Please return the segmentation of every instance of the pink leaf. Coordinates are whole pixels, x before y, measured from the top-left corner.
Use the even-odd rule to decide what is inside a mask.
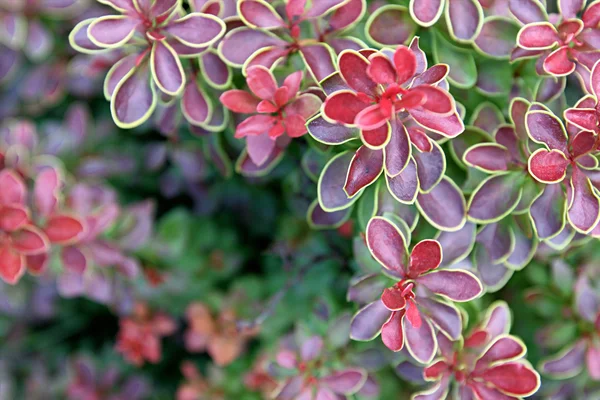
[[[246,91],[237,89],[233,89],[225,92],[220,96],[220,100],[223,105],[229,109],[234,112],[248,114],[256,112],[256,108],[260,100],[258,99],[252,94]]]

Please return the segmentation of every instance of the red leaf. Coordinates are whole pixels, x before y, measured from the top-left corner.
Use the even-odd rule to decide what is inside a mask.
[[[538,374],[524,364],[513,362],[496,366],[488,369],[481,375],[485,380],[491,383],[504,392],[516,396],[526,396],[536,391],[540,383],[540,379]]]
[[[22,227],[28,222],[29,216],[26,208],[17,204],[12,205],[0,205],[0,230],[8,232],[12,232],[17,230]]]
[[[375,94],[376,84],[368,75],[367,70],[369,66],[369,62],[365,57],[354,51],[345,51],[339,56],[338,65],[339,70],[342,76],[349,86],[358,92],[365,93],[370,95]]]
[[[230,110],[234,112],[247,114],[256,112],[257,105],[259,104],[260,100],[258,99],[252,94],[246,91],[235,89],[224,92],[220,97],[220,100],[222,104]]]
[[[384,289],[382,294],[381,299],[383,303],[389,310],[393,311],[397,311],[403,309],[406,305],[406,301],[404,297],[400,288],[395,286],[388,288]]]
[[[23,256],[14,251],[9,245],[0,245],[0,277],[6,282],[10,284],[16,284],[25,271],[25,268]]]
[[[563,46],[549,54],[546,58],[543,63],[543,67],[546,72],[552,75],[557,76],[563,76],[571,74],[575,69],[576,66],[574,62],[570,60],[569,55],[569,47]]]
[[[569,162],[563,153],[559,150],[553,150],[539,149],[530,156],[529,163],[529,171],[535,178],[545,183],[554,183],[562,181],[564,179]]]
[[[369,57],[370,64],[367,69],[368,74],[372,80],[380,84],[390,84],[396,82],[397,78],[397,75],[394,67],[387,57],[384,55],[379,53],[375,53]]]
[[[540,50],[549,48],[558,43],[558,34],[555,27],[547,22],[541,22],[537,23],[532,23],[523,27],[519,33],[517,39],[517,45],[525,49],[534,50]]]
[[[417,329],[421,327],[422,323],[422,318],[414,300],[407,300],[406,317],[412,326],[413,327]]]
[[[404,46],[399,46],[394,54],[393,60],[398,76],[396,81],[400,84],[404,83],[414,76],[417,70],[417,60],[415,55],[408,47]]]
[[[349,167],[348,173],[344,187],[345,192],[351,197],[355,195],[362,189],[375,181],[383,171],[383,166],[384,158],[382,150],[372,150],[365,146],[361,146],[356,152]]]
[[[444,360],[440,360],[431,365],[427,367],[423,370],[423,376],[428,380],[436,380],[440,379],[443,374],[447,371],[449,371],[449,367]]]
[[[401,350],[404,345],[404,338],[402,325],[401,321],[404,316],[404,311],[399,312],[394,312],[389,320],[383,326],[381,331],[381,335],[383,343],[387,347],[391,350],[396,352]]]
[[[55,215],[49,219],[44,230],[46,234],[51,242],[63,245],[77,240],[81,236],[84,231],[84,224],[77,218],[65,215]]]
[[[361,100],[355,93],[348,91],[339,91],[327,97],[324,104],[323,113],[326,118],[344,124],[354,124],[356,115],[370,105]]]
[[[277,86],[275,79],[270,70],[263,66],[257,66],[259,65],[248,68],[246,81],[251,91],[259,98],[265,100],[273,100]]]
[[[415,278],[426,272],[437,268],[440,264],[442,260],[442,249],[440,243],[435,240],[422,240],[414,246],[410,256],[409,267],[409,276]]]

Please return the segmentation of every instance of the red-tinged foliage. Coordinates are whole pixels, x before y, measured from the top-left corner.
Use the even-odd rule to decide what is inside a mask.
[[[400,4],[361,0],[0,0],[0,313],[6,350],[0,357],[0,398],[138,399],[154,396],[181,400],[278,398],[283,400],[416,399],[517,399],[531,396],[560,400],[597,398],[600,375],[600,307],[596,241],[600,236],[600,3],[577,0],[410,0]],[[534,366],[549,379],[542,382]]]
[[[158,312],[152,312],[145,303],[136,303],[132,317],[123,318],[120,322],[120,329],[117,337],[115,349],[120,352],[127,361],[137,366],[141,366],[146,362],[155,364],[160,362],[162,350],[161,339],[165,336],[169,336],[175,331],[176,327],[175,321],[166,315]]]

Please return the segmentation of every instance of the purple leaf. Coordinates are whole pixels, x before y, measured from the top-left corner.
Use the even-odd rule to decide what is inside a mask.
[[[544,191],[539,194],[531,204],[530,213],[537,235],[541,239],[547,239],[558,235],[565,225],[566,198],[561,188],[560,184],[545,185]]]
[[[232,74],[228,65],[223,62],[217,53],[210,49],[202,54],[199,59],[202,73],[209,85],[219,89],[226,88],[230,83],[232,78]]]
[[[404,332],[407,349],[412,356],[419,362],[427,365],[433,358],[437,349],[437,343],[432,324],[425,318],[423,318],[420,327],[415,327],[409,322],[408,318],[402,318],[402,327]]]
[[[254,163],[248,155],[247,151],[244,151],[240,156],[236,162],[236,170],[240,173],[245,176],[254,177],[258,177],[263,176],[267,174],[275,168],[282,158],[284,153],[277,146],[263,165],[258,166]]]
[[[136,67],[137,54],[132,54],[123,58],[113,65],[106,75],[104,83],[104,94],[106,99],[110,100],[116,88],[119,83],[126,75]]]
[[[540,368],[542,372],[555,378],[564,379],[577,375],[583,368],[585,359],[586,345],[585,341],[581,340],[571,346],[565,349],[555,356],[543,362]]]
[[[487,55],[496,58],[509,58],[518,34],[519,26],[513,20],[499,16],[497,17],[490,17],[486,18],[480,32],[474,42],[477,48]]]
[[[181,109],[184,116],[189,123],[196,126],[200,126],[208,122],[212,113],[212,106],[207,97],[196,80],[192,79],[185,87],[181,101]]]
[[[263,165],[272,153],[275,147],[275,141],[269,137],[268,132],[266,132],[260,135],[251,135],[246,138],[247,148],[248,155],[253,162],[258,166]]]
[[[349,368],[342,371],[336,372],[321,379],[321,382],[330,388],[334,393],[342,395],[351,395],[357,392],[364,384],[367,378],[367,374],[364,370],[355,368],[353,369]]]
[[[522,186],[517,183],[513,174],[505,174],[501,175],[493,175],[482,182],[474,191],[469,200],[468,209],[468,215],[471,220],[478,222],[483,222],[488,223],[500,220],[511,212],[517,205],[522,194]]]
[[[181,18],[168,23],[164,30],[172,35],[177,40],[189,47],[198,48],[203,48],[209,46],[221,37],[225,31],[225,24],[218,18],[210,14],[190,13]]]
[[[566,153],[568,152],[567,145],[567,135],[564,127],[561,121],[555,116],[548,111],[529,111],[526,116],[526,123],[527,131],[531,139],[539,143],[547,145],[549,149],[556,149]]]
[[[582,233],[588,233],[597,225],[600,218],[600,200],[594,190],[589,179],[579,168],[574,168],[570,182],[571,188],[571,199],[568,206],[567,216],[571,225],[576,230]]]
[[[418,298],[418,303],[422,312],[426,314],[431,321],[436,326],[453,340],[458,340],[460,337],[462,329],[462,323],[460,314],[457,308],[449,304],[428,298]]]
[[[461,228],[466,221],[466,207],[464,198],[459,188],[449,178],[445,177],[428,193],[420,193],[417,197],[417,206],[422,215],[434,226],[440,230],[451,231],[455,231]]]
[[[374,182],[380,175],[383,171],[384,155],[382,150],[372,150],[366,146],[361,146],[354,155],[348,168],[348,172],[344,186],[344,190],[349,197],[353,197],[363,189]]]
[[[577,280],[575,287],[575,306],[580,316],[590,322],[594,322],[597,315],[600,310],[600,297],[596,291],[591,286],[588,278],[585,274],[581,274]]]
[[[521,22],[525,24],[533,23],[543,21],[547,19],[547,15],[543,4],[537,0],[509,0],[509,8],[512,14]]]
[[[382,266],[389,270],[404,274],[406,262],[406,246],[404,238],[399,229],[390,221],[382,217],[374,217],[369,221],[366,232],[367,245],[373,256]]]
[[[355,128],[347,127],[341,124],[327,122],[320,114],[308,121],[307,128],[310,135],[316,140],[324,144],[335,145],[345,143],[345,142],[359,138],[359,131]]]
[[[352,152],[344,152],[334,157],[324,168],[318,182],[318,191],[319,203],[324,210],[329,212],[336,211],[349,207],[360,196],[356,196],[349,198],[344,188],[348,169],[354,156]]]
[[[333,51],[326,43],[317,43],[309,45],[303,45],[300,50],[300,53],[308,69],[308,70],[317,82],[322,80],[333,73],[336,69],[334,63],[334,56]]]
[[[394,198],[402,203],[411,204],[415,201],[419,188],[419,180],[417,174],[417,169],[414,161],[411,157],[408,163],[401,173],[392,178],[386,174],[386,180],[389,192],[394,196]]]
[[[462,228],[454,232],[440,232],[439,236],[436,238],[442,247],[443,253],[443,257],[442,266],[448,266],[460,261],[466,257],[471,251],[475,242],[475,226],[473,223],[467,222]]]
[[[482,325],[489,334],[492,339],[502,334],[507,334],[510,330],[512,322],[512,318],[510,310],[507,304],[503,301],[497,301],[488,307],[486,312],[485,323]]]
[[[447,9],[446,14],[446,18],[451,36],[455,37],[458,41],[462,41],[466,42],[472,40],[480,31],[483,20],[483,11],[480,4],[477,0],[447,0],[446,5]]]
[[[349,287],[346,300],[358,303],[360,305],[369,303],[381,296],[381,294],[386,287],[385,279],[382,279],[381,274],[369,274],[352,280]]]
[[[526,348],[524,344],[514,336],[500,336],[493,341],[481,357],[477,361],[475,368],[480,368],[499,361],[504,361],[517,359],[525,354]]]
[[[507,265],[515,269],[521,269],[527,265],[533,256],[537,247],[537,241],[533,236],[531,221],[524,222],[522,223],[527,223],[527,233],[518,225],[513,227],[514,241],[515,244],[512,252],[506,261]]]
[[[24,50],[31,59],[39,60],[47,56],[52,49],[53,45],[53,35],[41,24],[34,20],[29,20],[27,39]]]
[[[558,5],[559,11],[564,19],[572,19],[577,18],[577,15],[581,9],[582,10],[586,2],[585,0],[559,0]]]
[[[480,281],[471,273],[460,270],[437,270],[421,276],[416,279],[417,283],[426,287],[433,292],[448,298],[454,301],[460,302],[469,301],[479,296],[483,290]]]
[[[477,241],[485,246],[490,258],[493,263],[504,261],[510,256],[514,248],[514,238],[512,234],[512,230],[506,224],[500,223],[490,223],[492,224],[485,225],[479,232],[477,236]]]
[[[238,2],[238,8],[240,16],[246,25],[255,28],[268,29],[284,28],[286,24],[273,7],[265,1],[259,0],[242,0]]]
[[[169,44],[165,41],[155,41],[152,47],[150,62],[152,74],[155,82],[161,91],[172,96],[177,96],[183,90],[185,82],[185,76],[181,62],[177,54]]]
[[[367,36],[371,41],[380,46],[405,44],[413,36],[418,26],[412,20],[406,7],[399,5],[385,5],[378,8],[375,12],[371,14],[366,24],[365,31]]]
[[[390,122],[392,129],[390,141],[385,148],[385,168],[387,175],[393,177],[399,174],[407,165],[412,153],[412,147],[408,133],[404,125],[398,120],[395,119]]]
[[[219,45],[218,50],[221,55],[223,60],[236,67],[241,68],[246,60],[248,60],[256,51],[274,46],[280,48],[287,46],[287,42],[268,32],[259,30],[255,30],[247,27],[240,27],[229,31]]]
[[[320,17],[337,8],[341,5],[347,3],[342,0],[314,0],[311,6],[308,10],[306,14],[306,18],[316,18]]]
[[[155,109],[157,101],[157,97],[154,88],[150,82],[147,64],[143,64],[130,71],[124,78],[119,81],[111,98],[111,112],[116,125],[122,128],[131,128],[139,125],[146,121]]]
[[[490,259],[487,250],[483,247],[476,247],[475,260],[477,265],[477,269],[482,283],[486,286],[486,291],[489,293],[496,291],[503,287],[513,274],[513,270],[507,268],[503,263],[493,263]]]
[[[466,164],[476,168],[478,168],[485,172],[497,172],[506,171],[508,168],[508,162],[510,159],[510,155],[505,146],[494,143],[481,143],[473,146],[468,149],[463,156],[463,159]]]
[[[367,305],[358,311],[354,316],[351,323],[350,335],[353,340],[364,341],[368,341],[372,340],[380,334],[383,324],[389,320],[391,313],[383,304],[380,299]]]
[[[309,208],[307,216],[310,225],[315,229],[327,229],[336,228],[342,225],[346,221],[347,221],[350,215],[350,209],[341,210],[333,212],[324,211],[320,206],[316,199]]]
[[[420,191],[426,193],[432,190],[440,181],[444,175],[446,164],[445,156],[442,150],[437,143],[432,141],[433,146],[431,152],[424,152],[416,151],[412,153],[417,166],[417,173],[419,181]]]
[[[320,354],[323,348],[324,344],[323,340],[319,336],[314,336],[309,338],[302,343],[300,351],[301,357],[303,361],[310,361],[316,359]]]
[[[112,48],[121,46],[131,39],[140,22],[139,20],[124,15],[120,16],[107,16],[98,18],[89,25],[87,33],[89,38],[95,45],[106,48]]]
[[[443,11],[444,1],[442,0],[411,0],[409,6],[411,16],[420,26],[428,27],[436,23]]]
[[[475,110],[471,119],[470,125],[477,127],[488,133],[494,132],[498,127],[500,125],[504,123],[504,118],[501,111],[492,103],[486,102],[479,105]]]
[[[540,80],[539,84],[536,89],[535,94],[535,100],[542,103],[548,103],[559,97],[564,91],[566,84],[566,78],[564,77],[548,76]]]

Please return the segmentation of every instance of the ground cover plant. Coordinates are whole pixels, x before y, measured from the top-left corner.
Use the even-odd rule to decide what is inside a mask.
[[[134,400],[139,399],[215,400],[333,400],[412,399],[417,400],[600,399],[600,103],[600,1],[566,0],[45,0],[0,0],[0,399]]]

